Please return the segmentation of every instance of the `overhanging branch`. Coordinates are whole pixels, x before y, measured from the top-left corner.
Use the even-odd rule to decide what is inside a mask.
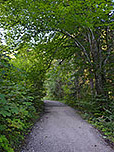
[[[87,59],[91,65],[92,65],[91,61],[84,46],[79,42],[76,38],[66,31],[58,30],[58,32],[60,32],[67,36],[72,38],[74,41],[76,46],[82,49]]]

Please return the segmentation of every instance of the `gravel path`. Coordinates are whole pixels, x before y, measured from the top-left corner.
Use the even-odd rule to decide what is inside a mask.
[[[27,140],[27,144],[23,150],[20,152],[114,152],[104,141],[98,131],[85,121],[77,114],[75,110],[68,106],[59,102],[55,101],[45,101],[46,108],[46,112],[39,122],[37,122],[29,136]]]

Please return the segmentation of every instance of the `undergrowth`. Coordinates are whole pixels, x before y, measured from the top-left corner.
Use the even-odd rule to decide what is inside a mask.
[[[12,152],[16,151],[17,152],[20,147],[23,140],[24,140],[25,136],[29,131],[29,130],[35,121],[37,119],[38,119],[41,112],[43,108],[43,101],[41,101],[41,99],[44,95],[44,91],[41,80],[39,81],[38,77],[34,78],[30,78],[31,75],[24,70],[21,64],[18,64],[19,68],[15,66],[10,63],[9,56],[2,54],[0,57],[0,152]],[[33,83],[33,79],[35,80]]]
[[[76,109],[80,111],[79,112],[82,116],[85,119],[94,126],[101,132],[103,138],[109,142],[110,142],[113,147],[114,147],[114,102],[112,100],[108,101],[104,98],[94,97],[96,98],[88,98],[84,100],[65,100],[66,103]],[[106,103],[107,101],[107,105]],[[108,104],[109,103],[111,104]]]

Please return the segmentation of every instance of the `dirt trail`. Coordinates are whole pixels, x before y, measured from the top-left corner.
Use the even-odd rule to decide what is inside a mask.
[[[85,121],[77,114],[75,110],[68,106],[59,102],[55,101],[45,101],[46,111],[46,112],[39,122],[37,122],[29,136],[27,140],[27,144],[26,147],[20,152],[114,152],[104,141],[98,131]]]

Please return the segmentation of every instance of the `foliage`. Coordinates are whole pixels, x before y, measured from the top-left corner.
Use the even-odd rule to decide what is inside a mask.
[[[35,81],[33,81],[34,77],[32,80],[30,73],[31,67],[32,66],[30,62],[21,62],[25,60],[24,59],[21,55],[16,58],[13,54],[9,53],[6,55],[7,52],[4,49],[4,53],[1,54],[0,61],[1,65],[0,78],[0,126],[0,135],[1,133],[0,140],[0,151],[5,151],[12,152],[16,149],[17,149],[20,142],[24,139],[24,135],[28,128],[30,128],[36,118],[38,118],[41,111],[43,107],[43,103],[41,99],[44,95],[44,90],[42,84],[39,80]],[[43,81],[43,76],[39,75],[40,76],[35,79],[41,79],[42,77],[42,83]],[[9,58],[10,55],[13,58]]]
[[[7,46],[1,45],[0,68],[1,66],[0,73],[0,101],[1,109],[0,113],[1,117],[2,127],[4,131],[2,135],[9,140],[9,144],[13,145],[12,140],[15,135],[22,139],[21,133],[20,135],[21,130],[26,129],[29,125],[28,120],[33,118],[42,105],[41,98],[45,97],[45,86],[47,89],[47,96],[53,98],[66,100],[65,101],[70,105],[83,110],[90,114],[97,124],[102,117],[105,122],[106,126],[110,126],[110,131],[113,120],[113,89],[112,85],[113,79],[113,41],[114,25],[113,23],[114,19],[113,6],[114,2],[111,0],[106,1],[102,0],[97,1],[91,0],[92,1],[84,0],[59,0],[55,1],[47,0],[48,1],[34,0],[8,0],[0,2],[1,5],[0,10],[0,27],[6,31],[5,38]],[[10,136],[8,133],[14,128],[15,133]]]
[[[60,101],[63,100],[67,104],[78,110],[79,110],[80,114],[91,123],[96,127],[103,133],[103,137],[108,139],[112,142],[114,142],[114,129],[113,131],[114,125],[114,103],[111,94],[108,99],[106,96],[92,94],[95,92],[95,87],[94,90],[91,90],[91,82],[90,84],[91,76],[89,80],[87,69],[84,65],[83,68],[86,68],[86,70],[82,69],[82,66],[80,68],[78,63],[78,68],[77,69],[75,64],[71,61],[68,65],[67,62],[62,63],[62,65],[57,64],[58,62],[56,61],[56,65],[54,69],[49,70],[47,75],[48,75],[47,79],[45,83],[48,91],[47,98],[50,99],[56,99]],[[63,85],[56,85],[56,80],[60,80],[63,82],[59,83]],[[62,96],[60,96],[60,90],[62,90]],[[50,76],[51,73],[51,78]],[[93,81],[94,83],[94,78]],[[111,85],[113,84],[108,84]]]

